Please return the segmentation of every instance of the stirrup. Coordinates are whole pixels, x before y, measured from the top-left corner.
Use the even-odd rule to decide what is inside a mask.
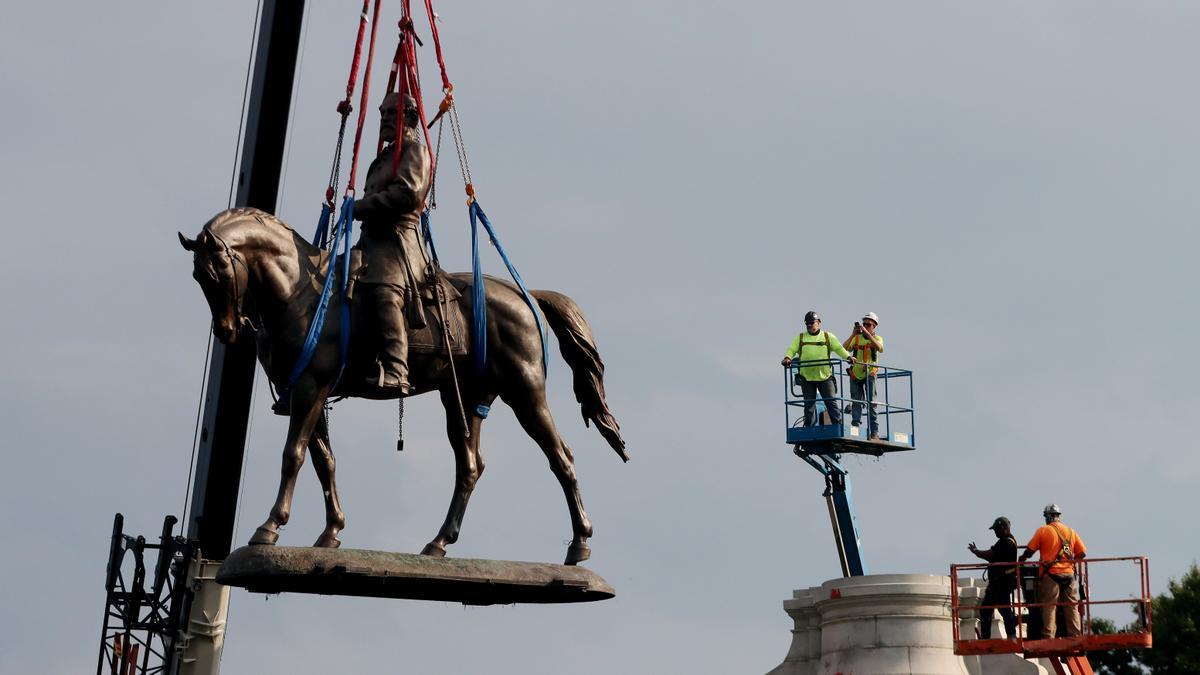
[[[389,372],[382,363],[378,363],[378,374],[373,378],[369,376],[365,378],[364,384],[368,388],[380,392],[390,392],[394,391],[406,396],[410,394],[412,390],[411,384],[407,379],[395,374]],[[389,384],[389,379],[394,382]]]

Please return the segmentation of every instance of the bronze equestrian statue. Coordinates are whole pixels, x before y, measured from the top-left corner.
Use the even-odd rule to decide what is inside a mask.
[[[535,316],[515,285],[485,276],[488,353],[483,373],[474,371],[465,335],[471,310],[471,274],[446,274],[427,265],[418,241],[413,249],[411,214],[419,216],[428,184],[428,161],[418,140],[410,148],[404,138],[395,181],[391,180],[392,153],[386,149],[368,171],[366,195],[355,204],[365,222],[354,271],[355,318],[345,372],[340,380],[340,321],[326,320],[310,363],[289,388],[289,423],[278,495],[266,521],[256,529],[249,544],[273,545],[290,516],[294,485],[308,449],[325,497],[326,525],[314,546],[337,547],[345,521],[336,489],[334,462],[324,411],[330,396],[392,398],[438,391],[445,409],[448,435],[456,460],[456,480],[447,515],[436,537],[423,548],[423,555],[445,556],[445,547],[457,541],[467,504],[484,465],[480,450],[480,427],[488,409],[498,397],[511,407],[522,427],[544,452],[566,498],[574,531],[565,562],[571,565],[589,558],[592,529],[580,497],[571,450],[560,437],[547,406],[542,343]],[[259,360],[272,383],[283,390],[300,355],[326,275],[337,265],[329,252],[316,247],[271,214],[252,208],[231,208],[212,217],[194,241],[179,233],[181,245],[193,254],[193,273],[212,311],[214,336],[226,344],[251,335],[257,342]],[[602,363],[589,325],[575,302],[558,292],[534,290],[530,292],[560,344],[560,351],[573,372],[573,387],[586,424],[591,422],[623,460],[629,460],[618,424],[606,405]],[[328,316],[338,316],[340,296],[333,294]]]

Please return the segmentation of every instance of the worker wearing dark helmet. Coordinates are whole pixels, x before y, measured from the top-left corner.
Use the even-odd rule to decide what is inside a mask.
[[[1011,607],[1011,595],[1018,585],[1018,569],[1016,565],[1018,553],[1018,545],[1011,532],[1011,522],[1007,517],[1001,516],[996,518],[990,528],[995,533],[997,540],[989,550],[981,550],[972,541],[968,546],[968,550],[976,556],[991,563],[987,569],[988,582],[980,606],[980,627],[979,638],[990,639],[991,635],[993,611],[997,610],[1002,617],[1008,638],[1016,638],[1016,617]],[[997,563],[1011,563],[1006,565]]]
[[[1061,511],[1058,505],[1052,503],[1045,507],[1043,513],[1045,524],[1036,531],[1020,558],[1021,563],[1028,560],[1035,551],[1039,553],[1039,576],[1037,600],[1041,607],[1043,619],[1041,638],[1046,639],[1055,637],[1057,604],[1061,603],[1065,625],[1065,634],[1071,638],[1081,635],[1081,622],[1079,608],[1079,590],[1074,561],[1083,559],[1086,555],[1086,548],[1082,540],[1074,530],[1060,521]]]
[[[829,360],[834,352],[854,364],[854,357],[844,348],[835,335],[821,329],[821,319],[816,311],[808,311],[804,318],[806,330],[795,338],[785,353],[782,364],[788,366],[795,360],[799,361],[798,380],[804,399],[804,426],[813,426],[816,422],[816,400],[819,393],[823,400],[832,424],[841,425],[842,414],[838,404],[836,385]]]
[[[411,97],[405,96],[402,132],[397,133],[399,95],[390,91],[381,104],[380,140],[386,145],[368,169],[363,196],[354,203],[354,217],[363,221],[362,234],[357,246],[362,252],[362,263],[355,281],[355,333],[373,342],[377,352],[376,362],[364,364],[365,376],[361,385],[366,392],[377,395],[410,394],[408,375],[406,309],[410,322],[417,326],[424,324],[419,291],[427,276],[428,261],[421,242],[420,221],[430,183],[431,165],[429,154],[420,141],[418,103]],[[395,143],[401,143],[397,156]]]

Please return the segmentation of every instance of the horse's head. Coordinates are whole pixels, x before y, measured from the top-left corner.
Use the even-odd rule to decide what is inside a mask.
[[[212,316],[214,336],[223,343],[235,343],[243,326],[254,326],[243,312],[249,280],[249,271],[245,261],[220,238],[206,226],[194,241],[178,232],[180,242],[184,249],[193,252],[193,277],[201,287],[209,305]]]

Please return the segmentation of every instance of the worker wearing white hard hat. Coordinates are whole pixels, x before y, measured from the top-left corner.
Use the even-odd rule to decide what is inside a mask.
[[[874,312],[867,312],[859,322],[855,322],[851,335],[843,342],[843,347],[854,355],[856,362],[850,369],[851,423],[852,427],[859,428],[865,402],[870,401],[868,417],[869,440],[880,440],[876,403],[875,399],[877,366],[879,354],[883,352],[883,338],[875,332],[880,321]]]

